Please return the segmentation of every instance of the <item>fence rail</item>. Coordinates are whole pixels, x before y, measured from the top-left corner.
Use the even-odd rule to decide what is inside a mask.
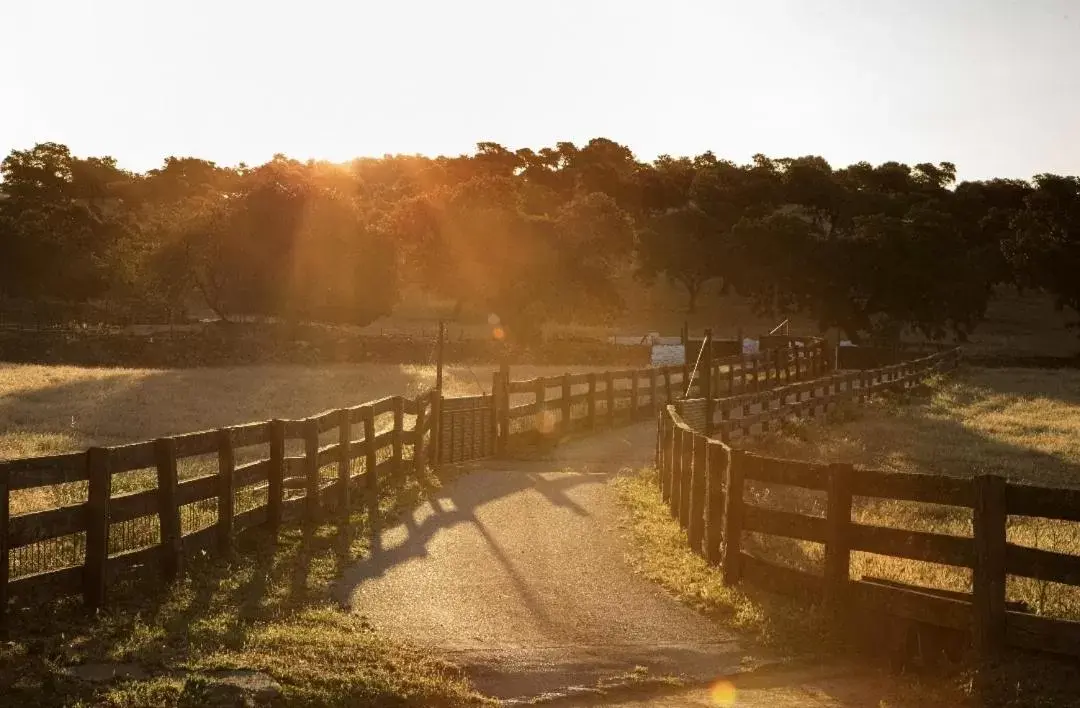
[[[711,382],[711,393],[746,394],[767,385],[794,385],[820,373],[825,367],[824,348],[815,341],[800,341],[798,346],[715,360],[708,377],[685,366],[571,374],[512,382],[506,370],[495,374],[491,395],[443,398],[433,392],[410,399],[392,396],[299,419],[275,419],[68,454],[0,462],[0,622],[12,600],[40,599],[81,592],[89,608],[105,604],[108,588],[131,573],[176,578],[190,553],[227,549],[238,534],[264,526],[274,533],[288,520],[321,518],[326,512],[344,513],[356,507],[376,514],[379,481],[390,475],[422,472],[426,464],[456,463],[496,455],[513,440],[538,434],[567,434],[654,417],[662,405],[703,394],[702,379]],[[11,516],[11,493],[76,484],[79,501],[54,508]],[[129,491],[117,480],[132,474],[139,476],[141,489]]]
[[[837,613],[849,607],[872,608],[924,623],[970,632],[979,657],[992,658],[1006,645],[1080,656],[1080,622],[1032,615],[1016,603],[1006,603],[1006,576],[1013,575],[1080,586],[1080,557],[1017,545],[1006,540],[1006,519],[1010,514],[1080,522],[1080,490],[1038,487],[1013,483],[993,474],[964,479],[922,474],[857,469],[845,464],[825,465],[771,458],[733,448],[729,443],[764,431],[793,416],[819,415],[840,402],[888,389],[909,387],[931,372],[956,365],[959,351],[952,350],[873,370],[840,373],[763,392],[750,392],[719,400],[715,438],[696,430],[679,409],[698,415],[701,401],[687,400],[665,406],[658,417],[657,456],[660,495],[685,530],[691,548],[722,568],[725,584],[744,582],[776,592],[815,599]],[[972,536],[959,536],[858,524],[852,517],[852,497],[932,503],[972,509]],[[877,579],[851,577],[851,553],[858,551],[972,569],[970,594],[906,586]],[[744,532],[812,541],[825,546],[822,574],[786,567],[743,551]],[[794,486],[826,494],[825,516],[765,508],[746,498],[746,483]]]

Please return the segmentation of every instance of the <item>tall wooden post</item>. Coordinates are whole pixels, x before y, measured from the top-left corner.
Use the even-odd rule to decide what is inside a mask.
[[[364,433],[366,492],[370,522],[374,525],[378,510],[378,486],[377,453],[375,438],[374,411],[370,404],[361,408]]]
[[[0,630],[6,627],[8,596],[9,566],[9,532],[10,494],[9,473],[0,471]]]
[[[351,412],[347,409],[339,409],[337,413],[338,430],[337,493],[338,513],[347,518],[350,512],[350,473],[352,456],[351,447]]]
[[[973,570],[973,642],[978,658],[983,664],[983,669],[999,655],[1004,645],[1005,620],[1006,540],[1006,483],[1004,478],[996,475],[979,475],[974,478],[975,496],[973,519],[975,550],[975,562]]]
[[[693,463],[692,467],[690,505],[688,529],[688,539],[691,549],[696,553],[704,555],[703,543],[705,527],[706,499],[708,471],[708,461],[707,457],[708,441],[705,436],[695,435],[693,447]]]
[[[732,449],[726,471],[727,475],[724,522],[724,546],[722,566],[723,582],[727,585],[735,585],[740,581],[742,572],[741,555],[741,541],[743,510],[744,470],[748,459],[745,452]]]
[[[438,332],[437,351],[437,360],[435,394],[433,401],[432,426],[432,452],[433,466],[438,469],[442,456],[442,412],[445,323],[440,319]]]
[[[394,396],[392,399],[392,415],[393,419],[392,440],[392,467],[394,476],[399,478],[402,472],[404,420],[404,402],[401,396]]]
[[[272,534],[276,535],[280,526],[282,513],[283,487],[285,460],[285,420],[275,419],[271,423],[270,458],[270,467],[268,479],[268,504],[267,515],[268,526]]]
[[[635,369],[631,371],[630,409],[630,421],[637,419],[640,415],[639,392],[639,371]]]
[[[680,468],[680,478],[679,521],[683,529],[689,530],[691,515],[692,484],[694,453],[694,445],[695,435],[689,430],[683,430],[682,458]]]
[[[505,454],[510,430],[510,421],[509,414],[510,404],[509,383],[510,377],[509,366],[504,354],[499,371],[496,375],[499,385],[496,396],[498,415],[497,428],[498,432],[497,443],[497,454],[501,456]]]
[[[705,399],[705,414],[704,431],[707,436],[711,435],[713,430],[713,414],[714,410],[713,387],[713,358],[712,329],[706,329],[703,334],[705,339],[702,365],[703,365],[703,388]]]
[[[826,607],[838,612],[845,606],[849,581],[851,511],[852,503],[851,482],[854,468],[849,464],[838,463],[829,465],[827,485],[827,512],[826,517],[827,533],[824,564],[824,598]]]
[[[418,396],[416,400],[417,412],[414,427],[413,459],[414,473],[417,479],[423,479],[426,471],[427,454],[424,442],[424,436],[428,425],[426,396]]]
[[[108,556],[109,502],[111,491],[111,451],[106,448],[94,447],[87,451],[88,478],[88,497],[86,505],[86,516],[85,553],[83,575],[83,592],[86,605],[93,610],[99,609],[104,604],[106,588],[106,568]]]
[[[649,384],[650,408],[652,416],[655,417],[659,414],[660,408],[660,404],[658,400],[658,386],[657,373],[655,368],[651,368],[649,371]]]
[[[155,460],[157,469],[158,489],[158,510],[162,557],[161,562],[162,572],[167,581],[175,580],[180,574],[182,567],[182,533],[177,491],[178,487],[175,440],[171,438],[155,439]],[[0,574],[7,570],[6,564],[0,564]]]
[[[682,475],[681,471],[684,458],[683,450],[685,437],[683,427],[674,424],[672,433],[673,437],[671,460],[669,464],[671,471],[667,498],[670,514],[678,519],[681,499]]]
[[[218,509],[217,540],[219,549],[225,551],[229,549],[232,543],[234,511],[234,482],[235,458],[230,428],[224,428],[217,431],[219,468],[218,477]]]
[[[534,427],[536,431],[542,433],[544,428],[544,422],[546,411],[546,398],[547,380],[541,377],[534,379],[534,396],[535,400]]]
[[[727,472],[728,458],[725,446],[717,440],[709,440],[707,447],[708,470],[706,498],[704,555],[707,561],[715,566],[721,562],[721,545],[723,534],[723,517],[725,498],[724,479]]]
[[[318,460],[319,436],[318,421],[311,418],[303,420],[303,432],[305,451],[304,467],[306,496],[305,503],[305,512],[307,520],[313,521],[319,518],[319,471]]]

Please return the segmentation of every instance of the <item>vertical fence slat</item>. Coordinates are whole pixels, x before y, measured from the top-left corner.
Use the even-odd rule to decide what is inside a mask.
[[[672,434],[673,438],[670,465],[670,481],[668,487],[669,494],[667,499],[670,513],[676,519],[679,515],[679,505],[681,497],[681,469],[683,462],[684,429],[678,425],[673,425]]]
[[[649,383],[650,411],[651,415],[655,417],[659,414],[660,408],[658,397],[658,384],[657,371],[652,367],[649,371]]]
[[[268,503],[267,516],[268,526],[272,534],[276,534],[280,527],[282,507],[285,458],[285,421],[280,419],[274,419],[271,423],[270,456],[270,466],[268,480]]]
[[[706,437],[699,435],[694,435],[691,483],[690,515],[688,530],[688,539],[692,550],[696,553],[704,555],[703,548],[708,467],[707,449],[709,444]]]
[[[723,534],[723,518],[725,494],[724,483],[728,461],[724,445],[715,440],[709,440],[707,446],[707,466],[708,470],[706,498],[704,554],[707,561],[714,565],[721,561],[721,545]]]
[[[827,535],[825,547],[824,572],[824,581],[825,605],[835,611],[841,610],[845,605],[850,578],[850,537],[852,498],[851,485],[853,469],[850,464],[837,463],[829,465],[827,483],[827,513],[826,517]]]
[[[726,493],[724,519],[724,546],[722,572],[725,585],[736,585],[741,578],[741,563],[740,559],[743,510],[744,471],[747,458],[742,451],[732,450],[727,468]]]
[[[661,439],[660,443],[662,447],[661,458],[661,464],[659,468],[661,496],[663,503],[668,504],[670,499],[673,440],[674,431],[673,422],[669,411],[665,409],[661,416],[662,425],[661,430]]]
[[[88,499],[85,507],[86,517],[86,538],[83,577],[84,582],[83,593],[87,607],[95,610],[103,606],[106,590],[106,565],[108,556],[109,504],[111,489],[111,451],[105,448],[93,447],[87,451],[88,478]]]
[[[505,454],[507,440],[509,436],[510,426],[509,411],[508,368],[504,363],[493,376],[493,396],[496,413],[496,443],[495,450],[497,455],[501,456]]]
[[[376,466],[377,462],[375,440],[374,409],[368,404],[361,409],[364,434],[366,493],[370,518],[373,524],[378,508],[378,483]],[[440,425],[439,420],[435,419],[435,424]]]
[[[319,515],[319,470],[318,461],[319,435],[318,422],[314,419],[305,419],[303,426],[303,432],[305,451],[304,469],[306,494],[305,507],[306,516],[308,520],[316,520]]]
[[[217,534],[218,548],[223,551],[227,551],[231,546],[233,531],[234,503],[234,481],[235,459],[230,428],[224,428],[217,431],[218,454],[218,511]]]
[[[180,575],[182,564],[182,532],[179,506],[177,502],[177,491],[178,481],[175,439],[170,438],[155,439],[155,458],[157,474],[158,510],[161,544],[161,564],[163,576],[168,580],[174,580]]]
[[[991,660],[998,655],[1004,644],[1005,621],[1006,539],[1006,484],[1004,478],[996,475],[979,475],[974,478],[975,488],[975,501],[973,511],[973,523],[975,550],[975,562],[973,570],[973,607],[974,613],[973,638],[977,656],[984,662]]]
[[[683,529],[689,530],[691,514],[691,501],[693,466],[694,444],[695,435],[690,430],[683,430],[683,441],[681,449],[682,457],[680,469],[679,522]]]
[[[339,511],[343,516],[348,517],[350,510],[350,490],[351,446],[352,428],[349,410],[340,408],[337,412],[338,428],[338,444],[337,479],[338,487],[337,491]]]
[[[639,386],[640,372],[636,369],[631,372],[630,415],[630,421],[636,420],[640,416],[639,393]]]

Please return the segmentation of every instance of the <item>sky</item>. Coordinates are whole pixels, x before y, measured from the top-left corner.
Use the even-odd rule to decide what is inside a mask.
[[[261,163],[275,154],[337,161],[389,153],[461,154],[487,139],[512,149],[607,137],[629,146],[640,159],[711,152],[741,164],[757,152],[776,157],[818,154],[838,167],[858,161],[955,162],[961,179],[1027,177],[1044,172],[1080,174],[1080,0],[704,0],[697,2],[674,0],[359,0],[336,2],[317,0],[0,0],[0,41],[4,70],[0,132],[0,154],[46,141],[66,143],[77,156],[112,155],[122,167],[141,171],[159,166],[168,155],[202,157],[222,164]]]

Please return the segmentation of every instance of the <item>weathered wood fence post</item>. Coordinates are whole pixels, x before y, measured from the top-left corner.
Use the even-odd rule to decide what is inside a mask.
[[[414,443],[413,452],[414,474],[418,479],[423,479],[426,471],[426,454],[424,440],[425,428],[428,424],[426,397],[418,396],[416,400],[417,412],[414,427]],[[505,446],[505,440],[499,441]]]
[[[217,430],[218,458],[218,504],[217,543],[219,550],[226,553],[231,546],[233,533],[234,507],[234,496],[235,486],[234,482],[235,460],[232,438],[232,431],[228,427]]]
[[[1006,483],[1004,478],[996,475],[979,475],[974,478],[975,498],[973,512],[973,523],[975,550],[975,561],[973,571],[973,642],[978,658],[983,665],[980,674],[1000,653],[1005,641],[1006,553]]]
[[[597,394],[596,385],[596,375],[594,371],[587,375],[588,386],[587,409],[587,426],[589,430],[594,430],[596,426],[596,398]]]
[[[162,573],[166,580],[172,581],[179,577],[182,569],[182,533],[177,491],[178,483],[175,439],[169,438],[159,438],[154,442],[158,485],[158,512],[161,543],[161,563]],[[6,569],[6,565],[0,565],[0,574]]]
[[[352,455],[351,448],[351,412],[347,409],[337,410],[338,438],[337,483],[338,483],[337,496],[339,507],[338,511],[343,517],[348,518],[350,511],[350,472]]]
[[[276,536],[281,524],[285,459],[285,435],[286,425],[284,420],[274,419],[271,423],[270,458],[270,467],[268,479],[268,507],[267,512],[268,526],[272,534]]]
[[[689,530],[691,514],[691,506],[694,448],[694,442],[695,436],[689,428],[683,430],[682,458],[680,466],[680,475],[679,520],[680,524],[684,530]]]
[[[534,379],[534,394],[535,402],[534,425],[536,431],[542,433],[544,429],[544,423],[546,412],[546,396],[547,380],[541,377]]]
[[[393,421],[392,438],[392,469],[395,477],[400,478],[403,470],[403,463],[404,407],[404,401],[402,397],[398,396],[394,396],[391,400]]]
[[[688,532],[688,540],[692,550],[697,554],[704,555],[703,547],[705,524],[707,482],[708,476],[708,439],[701,435],[694,435],[690,504]]]
[[[569,373],[564,373],[561,382],[561,399],[560,403],[561,427],[563,434],[567,434],[572,431],[571,410],[571,382]]]
[[[845,605],[850,578],[850,536],[852,501],[851,482],[854,468],[849,464],[829,464],[827,482],[827,506],[826,521],[827,533],[825,547],[824,572],[824,600],[826,607],[835,612],[841,611]]]
[[[671,469],[668,500],[667,498],[670,513],[675,518],[679,517],[682,481],[682,469],[684,457],[683,451],[684,441],[684,430],[679,424],[673,424],[673,439],[671,459],[669,465]]]
[[[605,389],[606,403],[606,415],[609,426],[614,426],[615,422],[615,399],[614,378],[611,371],[604,372],[606,391]]]
[[[723,536],[723,518],[725,498],[724,479],[727,473],[728,457],[725,447],[720,441],[710,440],[707,445],[708,473],[704,552],[706,560],[711,564],[718,564],[721,560],[721,544]]]
[[[319,519],[319,469],[318,462],[319,436],[318,421],[312,417],[303,421],[303,434],[305,449],[304,468],[306,497],[305,502],[305,516],[308,521],[313,521]]]
[[[362,420],[364,432],[365,467],[367,508],[370,522],[374,528],[378,516],[379,494],[377,462],[376,434],[374,420],[374,410],[371,405],[366,405],[361,408]]]
[[[741,559],[741,541],[743,510],[744,472],[747,461],[746,453],[738,450],[731,450],[727,471],[724,523],[724,548],[722,566],[723,582],[727,585],[735,585],[740,581],[742,568]]]
[[[92,610],[100,609],[104,605],[106,590],[106,567],[108,558],[109,504],[111,492],[112,456],[108,448],[92,447],[87,452],[88,482],[88,496],[85,508],[86,518],[85,553],[83,575],[83,591],[85,604]]]

